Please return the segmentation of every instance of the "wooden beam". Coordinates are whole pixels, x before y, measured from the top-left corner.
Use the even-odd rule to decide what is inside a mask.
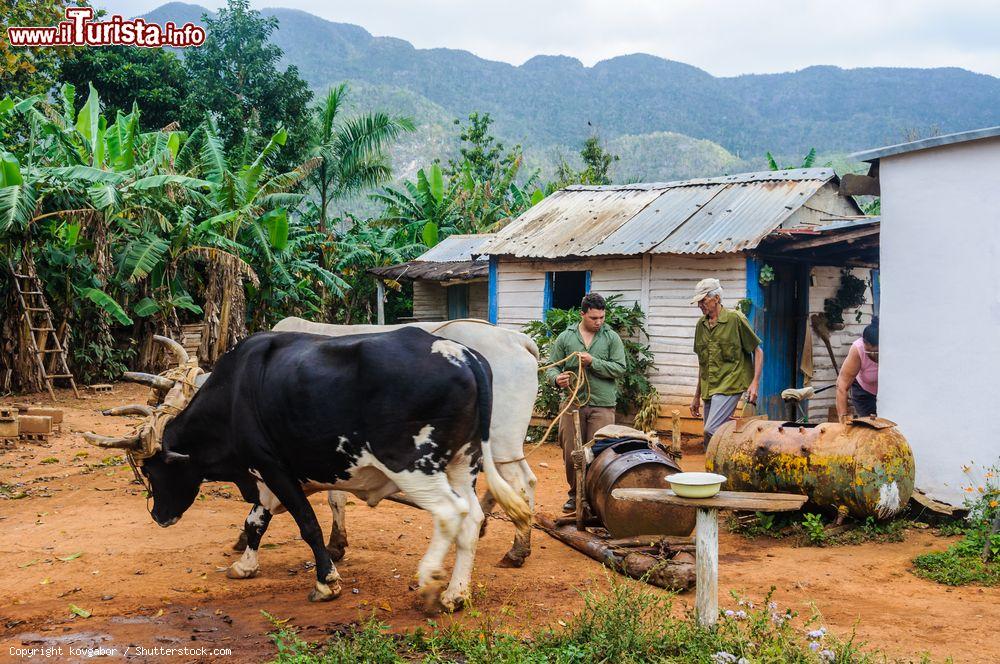
[[[833,234],[829,234],[814,238],[787,242],[776,243],[776,248],[780,248],[783,251],[795,251],[847,241],[879,234],[880,230],[878,225],[866,226],[856,230]]]

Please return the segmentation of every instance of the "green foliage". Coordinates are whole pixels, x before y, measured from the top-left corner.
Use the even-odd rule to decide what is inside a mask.
[[[645,315],[638,303],[628,306],[620,304],[621,294],[613,294],[606,298],[606,314],[605,323],[620,335],[624,343],[626,359],[626,370],[624,376],[618,380],[618,395],[617,408],[620,412],[628,414],[636,412],[642,407],[644,400],[653,389],[646,375],[654,368],[653,354],[647,345],[635,341],[640,333],[645,335]],[[547,311],[544,320],[529,322],[522,330],[534,339],[539,348],[543,364],[548,363],[549,347],[559,334],[573,325],[579,324],[581,314],[577,307],[569,310],[553,309]],[[549,416],[557,415],[563,394],[548,382],[543,380],[539,386],[539,393],[536,403],[536,410]]]
[[[917,575],[947,585],[965,585],[970,584],[990,586],[1000,585],[1000,532],[994,532],[993,525],[1000,515],[1000,462],[982,470],[980,481],[964,488],[968,495],[965,504],[968,514],[961,530],[962,538],[944,551],[925,554],[914,558],[914,570]]]
[[[595,134],[586,139],[579,153],[584,165],[583,170],[577,171],[562,158],[557,165],[555,182],[549,184],[547,190],[552,191],[574,184],[597,185],[607,185],[612,183],[610,171],[613,164],[620,160],[619,156],[608,151],[603,146],[600,138]]]
[[[162,128],[173,122],[182,120],[188,89],[188,78],[181,60],[168,49],[110,46],[106,47],[81,49],[76,57],[62,64],[61,79],[83,90],[91,82],[100,92],[105,114],[113,116],[119,111],[127,114],[135,102],[142,102],[144,122],[151,127]]]
[[[0,58],[3,74],[0,78],[0,97],[23,98],[46,93],[59,77],[59,72],[65,61],[70,61],[87,48],[55,47],[40,47],[30,48],[13,46],[4,34],[0,41]],[[3,26],[49,26],[54,25],[65,19],[65,6],[86,6],[87,2],[71,2],[64,0],[34,0],[30,2],[4,2],[0,11]]]
[[[275,166],[278,171],[289,170],[306,156],[310,116],[308,108],[312,95],[307,84],[299,76],[297,66],[288,66],[283,72],[277,68],[283,51],[268,40],[279,24],[275,17],[263,18],[259,12],[250,8],[249,0],[230,0],[215,16],[204,16],[207,39],[200,47],[186,50],[184,64],[188,79],[189,91],[184,110],[184,126],[195,126],[210,116],[217,122],[219,135],[226,149],[242,151],[241,161],[260,148],[260,138],[275,134],[281,126],[287,128],[289,137],[286,149],[277,156]]]
[[[766,152],[765,157],[767,163],[770,170],[774,171],[796,169],[802,168],[803,169],[813,167],[816,161],[817,153],[815,148],[811,148],[802,161],[800,165],[795,165],[779,166],[775,158],[770,151]]]
[[[865,281],[855,276],[850,268],[843,268],[841,272],[840,284],[834,298],[828,298],[824,300],[824,312],[828,324],[833,328],[844,323],[843,314],[845,310],[859,308],[865,301],[865,292],[867,285]],[[860,309],[857,313],[857,317],[860,321]]]
[[[489,616],[483,625],[471,627],[456,623],[444,629],[431,620],[428,627],[396,635],[388,633],[388,626],[373,617],[334,634],[325,645],[311,644],[302,639],[291,626],[268,615],[276,629],[270,634],[277,648],[275,662],[293,664],[365,662],[391,663],[421,661],[431,664],[444,662],[541,664],[549,662],[569,663],[614,662],[633,664],[650,662],[686,664],[756,662],[767,664],[819,664],[823,662],[866,664],[885,660],[880,652],[867,652],[852,634],[843,639],[818,626],[820,618],[816,614],[804,620],[790,609],[781,610],[768,593],[759,604],[735,597],[734,609],[724,611],[715,630],[699,627],[691,610],[682,614],[675,610],[672,596],[640,585],[612,579],[609,591],[584,593],[584,608],[564,626],[536,627],[527,637],[516,636],[496,628],[495,619]],[[513,612],[505,606],[500,613]]]
[[[827,541],[827,536],[821,515],[817,513],[809,513],[804,515],[802,524],[809,542],[811,544],[815,546],[821,546]]]
[[[773,268],[769,265],[766,264],[761,267],[758,279],[759,285],[767,287],[775,278],[775,273]]]

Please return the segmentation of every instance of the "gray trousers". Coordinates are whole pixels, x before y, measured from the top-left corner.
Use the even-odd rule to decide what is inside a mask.
[[[743,394],[739,393],[732,395],[725,395],[719,394],[713,395],[707,400],[703,400],[704,434],[706,443],[723,424],[731,418]]]

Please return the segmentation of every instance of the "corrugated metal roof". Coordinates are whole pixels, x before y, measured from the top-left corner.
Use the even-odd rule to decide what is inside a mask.
[[[479,254],[478,249],[486,242],[494,237],[492,234],[458,234],[449,236],[414,260],[425,262],[444,262],[467,261],[473,260],[474,255]]]
[[[481,279],[488,277],[488,261],[461,261],[435,262],[416,260],[390,266],[371,268],[367,272],[382,277],[396,279],[443,281]]]
[[[850,157],[859,161],[872,162],[882,158],[927,149],[987,138],[1000,137],[1000,126],[990,127],[932,137],[915,141],[887,146],[852,154]]]
[[[664,183],[648,183],[614,186],[574,186],[558,191],[527,211],[498,233],[492,241],[479,248],[486,254],[547,258],[572,256],[631,255],[646,253],[679,254],[709,254],[735,252],[756,247],[765,236],[779,226],[825,184],[837,177],[831,168],[815,168],[749,173]]]

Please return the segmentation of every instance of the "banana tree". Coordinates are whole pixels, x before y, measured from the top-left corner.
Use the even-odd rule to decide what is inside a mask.
[[[433,247],[444,237],[458,231],[461,219],[456,201],[456,189],[454,184],[446,189],[443,174],[438,164],[433,164],[427,173],[423,168],[417,171],[417,182],[405,181],[402,188],[389,187],[382,191],[371,195],[372,200],[385,205],[384,214],[376,221],[381,225],[392,224],[402,226],[405,237],[412,243],[422,242],[427,247]]]
[[[263,149],[249,162],[234,166],[224,147],[213,120],[208,119],[198,127],[178,154],[177,167],[198,174],[210,184],[207,200],[214,213],[196,226],[195,230],[214,251],[208,254],[211,265],[205,299],[206,332],[201,351],[202,359],[211,364],[232,345],[247,334],[247,306],[244,279],[259,283],[256,273],[274,270],[285,280],[293,280],[287,264],[277,253],[288,248],[290,228],[289,216],[304,202],[306,196],[293,190],[320,164],[319,158],[312,158],[289,172],[273,174],[269,167],[287,139],[287,131],[280,129],[272,135]],[[252,269],[243,258],[253,260]]]

